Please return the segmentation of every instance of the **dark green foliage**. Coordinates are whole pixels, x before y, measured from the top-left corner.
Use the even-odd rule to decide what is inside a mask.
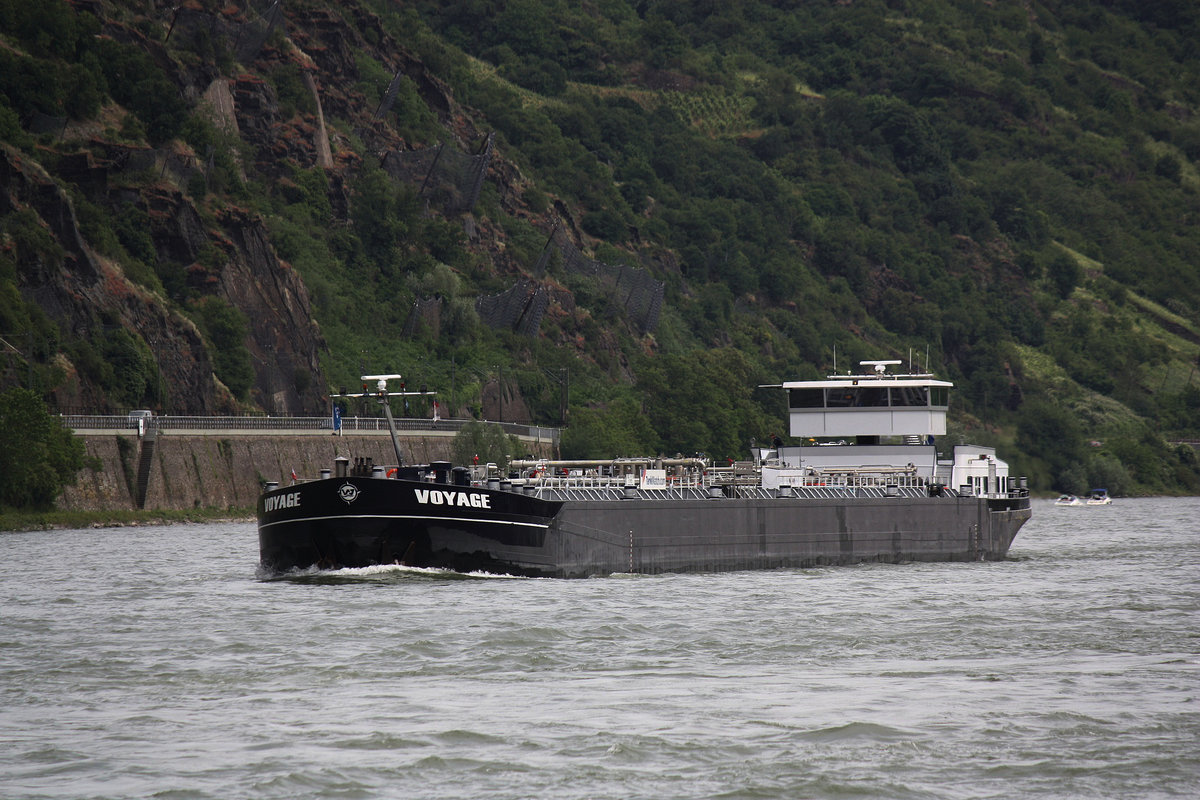
[[[37,55],[68,59],[78,54],[80,49],[89,45],[89,40],[98,33],[99,25],[94,16],[76,14],[64,0],[45,0],[35,3],[24,2],[20,0],[0,0],[0,29],[10,34]]]
[[[0,93],[18,113],[25,114],[33,111],[82,119],[95,115],[104,93],[103,78],[97,75],[95,57],[91,52],[100,26],[94,16],[76,14],[67,3],[57,0],[35,3],[5,0],[0,5],[0,30],[10,34],[27,48],[32,58],[23,57],[6,48],[0,48]]]
[[[1065,253],[1060,253],[1050,262],[1047,268],[1047,274],[1057,295],[1061,298],[1068,298],[1082,277],[1082,269],[1074,258]]]
[[[570,424],[563,434],[562,451],[564,458],[612,458],[626,456],[637,456],[657,449],[653,444],[658,441],[658,436],[644,411],[634,399],[622,396],[603,408],[572,407],[570,414]]]
[[[1063,476],[1071,466],[1082,462],[1085,457],[1083,431],[1078,421],[1066,410],[1043,400],[1036,400],[1025,404],[1022,415],[1017,427],[1017,445],[1025,452],[1045,465],[1045,474],[1033,476],[1045,479],[1047,487],[1060,491],[1079,491],[1079,487],[1067,488],[1063,486]]]
[[[244,315],[237,308],[216,297],[206,297],[192,306],[192,315],[208,342],[216,376],[226,385],[236,398],[245,399],[254,381],[254,372],[249,352],[246,347],[247,323]]]
[[[19,114],[9,107],[4,97],[0,95],[0,140],[18,147],[28,147],[31,141],[30,137],[21,129]]]
[[[152,354],[144,341],[134,337],[114,320],[97,326],[101,329],[88,338],[76,339],[67,343],[65,349],[78,372],[103,391],[113,405],[128,407],[155,407],[162,401],[162,380]]]
[[[0,217],[0,231],[12,240],[17,264],[42,260],[55,262],[62,258],[65,252],[63,248],[43,224],[35,212],[28,207]]]
[[[23,58],[0,48],[0,93],[19,114],[39,112],[49,115],[81,119],[91,117],[98,111],[103,92],[95,74],[81,65],[66,65],[59,62]]]
[[[1126,435],[1112,438],[1103,444],[1108,457],[1108,468],[1114,471],[1119,467],[1127,478],[1126,485],[1143,487],[1143,491],[1158,493],[1173,485],[1196,486],[1197,466],[1181,456],[1177,448],[1170,448],[1148,428],[1135,435]]]
[[[17,287],[17,265],[9,255],[0,251],[0,336],[6,339],[5,354],[10,378],[17,380],[26,388],[42,392],[57,384],[62,378],[62,371],[51,359],[60,346],[61,334],[58,327],[38,304],[23,298]],[[4,233],[9,217],[0,221],[0,236]]]
[[[582,226],[587,233],[610,242],[623,242],[627,237],[625,225],[617,214],[608,209],[588,214],[584,219]]]
[[[47,509],[66,485],[74,482],[76,472],[84,466],[84,444],[60,424],[60,420],[50,414],[38,396],[28,389],[14,388],[0,394],[0,473],[4,478],[0,483],[0,506],[18,509]]]
[[[402,249],[419,224],[421,208],[413,187],[392,181],[384,172],[376,168],[363,170],[355,181],[351,212],[356,233],[365,251],[365,255],[375,263],[384,276],[392,276],[397,268]]]
[[[277,66],[271,73],[271,78],[274,84],[282,118],[287,119],[298,113],[313,115],[317,112],[316,101],[312,93],[305,84],[301,70],[294,64],[288,63]]]
[[[466,258],[465,239],[461,226],[450,221],[435,219],[431,219],[426,221],[420,232],[425,242],[430,255],[443,263],[456,266],[463,264]]]
[[[160,398],[156,396],[160,383],[157,366],[144,340],[136,338],[123,328],[117,328],[106,333],[98,344],[103,362],[112,369],[112,378],[108,387],[113,401],[121,405],[137,406],[154,405]]]
[[[178,89],[143,49],[100,34],[100,22],[89,12],[80,13],[61,0],[34,3],[6,0],[0,4],[0,31],[10,34],[27,48],[27,56],[6,48],[0,48],[0,97],[21,116],[35,112],[84,120],[95,115],[106,95],[132,111],[154,144],[176,137],[188,113]]]
[[[178,89],[145,52],[131,45],[122,44],[109,39],[97,40],[97,55],[109,92],[113,99],[130,109],[146,127],[147,134],[153,143],[160,143],[178,135],[188,116],[188,107],[180,96]]]
[[[156,263],[157,257],[146,227],[147,219],[145,213],[133,207],[121,207],[112,212],[77,195],[73,199],[76,215],[81,232],[94,250],[120,263],[127,277],[138,284],[163,293],[164,287],[152,265]],[[127,244],[132,247],[132,251],[127,248]]]
[[[523,454],[520,440],[506,434],[501,426],[474,420],[465,424],[455,436],[451,446],[452,457],[455,463],[462,464],[476,463],[476,459],[479,464],[495,463],[502,470],[506,469],[510,460]]]
[[[523,87],[542,94],[551,96],[560,94],[565,90],[567,83],[567,74],[564,68],[553,60],[545,59],[538,61],[527,61],[519,63],[510,68],[502,69],[501,74]]]
[[[1200,388],[1189,385],[1179,392],[1163,395],[1159,397],[1161,419],[1165,429],[1175,431],[1190,438],[1200,438]]]
[[[637,384],[647,401],[646,415],[652,429],[658,432],[662,448],[687,454],[704,451],[714,458],[743,458],[753,437],[762,440],[772,431],[782,428],[781,420],[772,418],[747,395],[747,389],[761,382],[745,355],[736,350],[724,348],[680,356],[667,356],[645,366]]]

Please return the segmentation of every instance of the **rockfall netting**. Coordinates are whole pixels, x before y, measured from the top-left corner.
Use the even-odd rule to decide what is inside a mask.
[[[563,266],[568,272],[595,278],[614,303],[643,334],[655,329],[660,315],[665,291],[665,284],[657,280],[646,270],[621,264],[610,264],[585,257],[564,232],[561,224],[556,226],[534,269],[534,273],[540,275],[544,272],[555,249],[561,254]]]
[[[523,336],[536,337],[543,316],[549,304],[549,296],[545,287],[528,278],[521,278],[513,287],[499,294],[479,297],[476,302],[476,310],[484,324],[495,329],[510,329]]]
[[[489,134],[479,152],[475,155],[463,153],[443,143],[439,147],[408,151],[390,150],[383,155],[382,168],[396,180],[403,181],[419,187],[418,193],[430,209],[435,208],[448,215],[471,212],[477,201],[492,157],[494,134]]]
[[[442,302],[440,297],[427,297],[415,299],[401,334],[406,338],[411,338],[417,330],[418,325],[424,322],[436,333],[440,327],[440,314]]]
[[[561,226],[556,226],[533,269],[534,275],[543,276],[554,253],[560,253],[564,268],[570,273],[594,279],[598,288],[608,296],[611,312],[622,314],[644,335],[656,328],[664,298],[665,284],[653,278],[647,270],[620,264],[609,264],[585,257],[563,232]],[[534,279],[522,278],[511,288],[502,293],[478,298],[476,308],[482,322],[495,329],[508,329],[529,337],[536,336],[543,316],[550,301],[549,291]]]
[[[203,10],[181,6],[174,9],[167,36],[168,43],[176,42],[193,48],[202,56],[215,53],[216,49],[224,49],[233,54],[238,62],[245,64],[253,61],[273,30],[283,22],[283,9],[280,0],[271,2],[242,2],[240,15],[215,14]]]

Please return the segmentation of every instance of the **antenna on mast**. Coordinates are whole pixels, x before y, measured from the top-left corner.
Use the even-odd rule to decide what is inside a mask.
[[[382,375],[363,375],[359,377],[364,391],[360,393],[331,394],[330,397],[375,397],[383,408],[388,425],[398,466],[404,465],[396,427],[390,408],[389,399],[390,394],[407,397],[414,396],[435,395],[437,392],[425,391],[414,392],[406,391],[403,376],[396,374],[384,374]],[[387,387],[388,380],[401,380],[401,392],[389,393]],[[372,380],[376,385],[375,393],[368,391],[368,384]]]

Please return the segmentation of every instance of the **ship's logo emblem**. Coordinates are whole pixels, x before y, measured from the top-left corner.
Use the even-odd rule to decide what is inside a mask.
[[[352,503],[359,496],[359,491],[357,487],[347,482],[338,489],[338,496],[348,504]]]

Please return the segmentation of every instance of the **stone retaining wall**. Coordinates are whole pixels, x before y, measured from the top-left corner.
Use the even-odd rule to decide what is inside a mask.
[[[321,468],[332,468],[336,457],[342,455],[352,459],[369,457],[377,464],[395,464],[395,456],[388,435],[303,436],[237,435],[181,435],[158,433],[144,508],[185,510],[192,508],[244,509],[255,507],[263,480],[289,482],[292,469],[302,478],[317,478]],[[134,495],[141,442],[136,435],[82,435],[88,456],[99,460],[100,470],[81,469],[75,486],[67,487],[57,504],[60,509],[77,510],[136,509]],[[406,464],[449,459],[453,435],[432,433],[399,437]],[[538,447],[530,442],[532,452]]]

